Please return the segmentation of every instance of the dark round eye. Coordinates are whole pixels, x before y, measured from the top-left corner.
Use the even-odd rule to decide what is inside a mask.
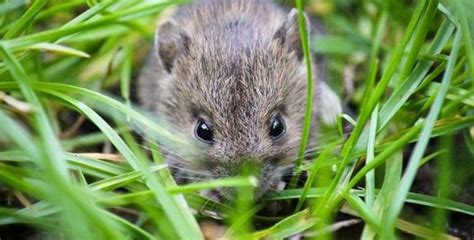
[[[283,119],[279,116],[275,116],[277,117],[273,117],[270,122],[270,127],[269,134],[271,138],[275,140],[279,138],[285,134],[286,128]]]
[[[207,124],[204,120],[200,119],[197,124],[196,127],[195,131],[195,135],[198,139],[207,143],[212,143],[213,141],[213,133],[212,129],[209,124]]]

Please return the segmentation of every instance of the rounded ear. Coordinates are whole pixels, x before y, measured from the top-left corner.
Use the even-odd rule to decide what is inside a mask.
[[[294,52],[298,58],[298,60],[302,60],[304,56],[303,57],[303,52],[301,42],[298,20],[298,13],[294,7],[287,16],[286,20],[285,20],[280,28],[275,32],[274,39],[278,41],[290,52]],[[310,27],[309,21],[305,13],[304,15],[304,19],[307,31],[309,31]]]
[[[342,105],[340,100],[336,93],[324,82],[321,81],[317,87],[318,89],[316,102],[315,107],[316,107],[315,111],[319,119],[326,125],[332,125],[336,124],[337,118],[342,112]]]
[[[158,56],[162,63],[165,69],[168,73],[172,70],[175,61],[179,54],[182,54],[189,49],[189,45],[190,39],[188,35],[182,30],[174,20],[168,20],[160,25],[157,30],[155,34],[155,48],[157,52]]]

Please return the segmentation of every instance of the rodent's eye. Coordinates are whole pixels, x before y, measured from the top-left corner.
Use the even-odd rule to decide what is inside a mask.
[[[269,134],[272,139],[275,140],[281,137],[285,134],[286,130],[286,128],[285,124],[283,120],[280,116],[277,115],[270,120],[270,127]]]
[[[212,129],[209,124],[207,124],[204,120],[200,119],[201,120],[198,120],[195,130],[195,135],[198,139],[207,143],[209,143],[208,144],[213,142],[213,133]]]

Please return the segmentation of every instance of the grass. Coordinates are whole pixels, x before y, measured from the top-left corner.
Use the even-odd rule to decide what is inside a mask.
[[[363,239],[394,239],[401,236],[437,238],[469,237],[471,227],[451,219],[474,219],[473,192],[469,190],[474,174],[471,164],[474,157],[474,55],[473,46],[474,19],[466,10],[474,8],[470,0],[448,1],[426,0],[414,3],[370,0],[356,3],[349,1],[296,1],[301,27],[304,7],[309,15],[318,14],[327,27],[327,35],[308,38],[307,28],[300,27],[305,58],[310,68],[310,50],[329,59],[329,83],[345,97],[354,111],[353,130],[347,138],[335,128],[324,130],[316,159],[302,160],[308,142],[311,104],[307,105],[304,131],[296,173],[307,172],[304,186],[289,188],[267,197],[263,203],[254,204],[249,199],[256,182],[254,177],[245,175],[177,186],[155,145],[136,138],[135,131],[146,139],[166,139],[170,148],[189,147],[187,141],[168,125],[134,106],[132,84],[148,49],[141,47],[151,44],[156,16],[166,15],[166,10],[185,1],[71,1],[39,0],[31,2],[8,0],[0,4],[0,237],[24,238],[33,232],[56,238],[77,239],[155,239],[201,239],[210,234],[203,224],[214,218],[220,226],[212,225],[211,229],[224,229],[227,238],[285,238],[300,233],[310,237],[326,239],[344,237],[342,230],[347,227],[358,227]],[[198,191],[225,186],[237,188],[240,196],[235,204],[220,203],[200,196]],[[263,216],[260,211],[268,202],[294,202],[287,215]],[[434,170],[431,178],[423,177],[423,169]],[[417,192],[417,186],[429,186],[431,191]],[[453,233],[446,228],[446,224],[460,231]],[[349,218],[361,219],[362,223],[357,223]]]

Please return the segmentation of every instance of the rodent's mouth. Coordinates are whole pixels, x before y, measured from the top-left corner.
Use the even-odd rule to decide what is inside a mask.
[[[211,190],[204,190],[200,192],[201,195],[211,200],[218,202],[223,202],[221,201],[226,199],[224,197],[217,189],[213,189]]]
[[[252,190],[253,192],[244,194],[253,199],[253,201],[258,202],[262,200],[265,196],[269,196],[284,189],[286,185],[286,179],[293,171],[293,164],[289,164],[277,166],[274,164],[269,164],[267,160],[264,164],[260,164],[253,162],[254,165],[250,164],[250,170],[245,170],[246,165],[240,166],[237,162],[233,165],[227,165],[215,163],[212,165],[205,165],[201,164],[199,171],[197,168],[186,166],[182,166],[174,167],[173,175],[179,184],[183,184],[198,181],[207,181],[213,179],[225,178],[245,175],[249,174],[255,176],[259,181],[258,186]],[[218,188],[200,191],[200,195],[214,201],[222,203],[229,203],[234,201],[238,198],[242,188],[226,187],[218,187]],[[207,161],[199,161],[205,163]],[[245,169],[241,171],[237,169]],[[173,162],[176,166],[176,161]]]
[[[234,188],[220,188],[216,189],[206,190],[200,192],[201,195],[207,198],[216,202],[223,203],[232,203],[236,196],[238,194],[236,189]]]
[[[238,198],[239,191],[237,188],[227,187],[219,188],[208,190],[201,191],[200,194],[205,197],[209,199],[217,202],[226,203],[231,203]],[[271,179],[266,179],[266,183],[253,190],[253,201],[259,202],[266,196],[272,195],[272,194],[280,191],[284,189],[287,184],[279,178],[269,178]]]

